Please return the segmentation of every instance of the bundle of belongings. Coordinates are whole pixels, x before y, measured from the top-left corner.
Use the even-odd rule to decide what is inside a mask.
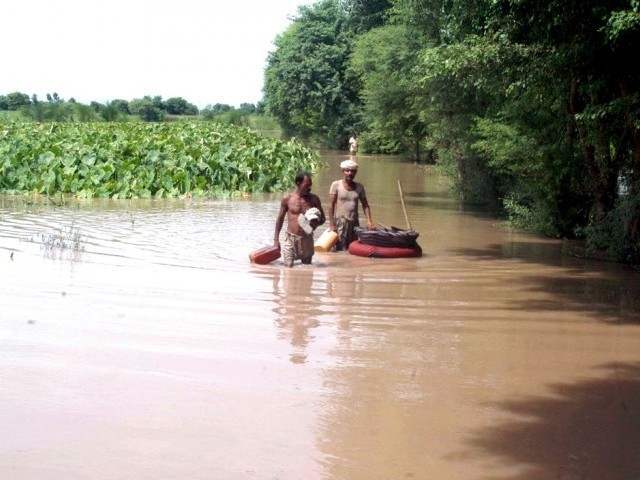
[[[413,230],[404,230],[392,226],[388,228],[378,228],[373,230],[369,230],[357,227],[355,230],[359,240],[363,244],[382,247],[417,248],[417,240],[419,233]]]
[[[306,234],[310,234],[313,232],[317,225],[311,225],[314,220],[317,222],[321,219],[321,213],[318,208],[312,207],[305,212],[298,215],[298,222],[300,226]]]

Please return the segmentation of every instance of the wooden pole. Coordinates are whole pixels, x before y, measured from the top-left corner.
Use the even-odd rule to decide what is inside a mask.
[[[397,183],[400,196],[401,204],[403,211],[408,230],[413,230],[407,212],[404,200],[403,192],[400,180],[398,179],[397,178]]]

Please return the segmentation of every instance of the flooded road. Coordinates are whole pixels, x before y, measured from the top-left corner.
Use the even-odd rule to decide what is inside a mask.
[[[375,221],[404,226],[395,179],[402,179],[408,211],[425,254],[421,259],[374,260],[341,254],[316,254],[313,267],[250,266],[248,252],[271,242],[279,196],[265,196],[237,200],[79,201],[59,206],[0,196],[0,479],[363,479],[564,479],[640,479],[640,274],[622,266],[562,256],[560,242],[503,229],[489,213],[461,206],[450,194],[446,181],[430,170],[393,159],[362,156],[358,179],[366,186]],[[314,190],[326,204],[329,183],[338,177],[339,155],[325,154],[330,166],[314,178]]]

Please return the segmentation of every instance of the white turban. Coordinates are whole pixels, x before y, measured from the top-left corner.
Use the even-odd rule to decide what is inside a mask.
[[[358,169],[358,164],[353,160],[349,159],[342,162],[341,161],[340,168],[343,169]]]

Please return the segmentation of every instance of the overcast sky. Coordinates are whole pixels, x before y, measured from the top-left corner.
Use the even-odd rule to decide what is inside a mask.
[[[153,1],[131,0],[12,0],[2,4],[0,35],[0,94],[19,91],[44,97],[47,92],[56,92],[63,98],[73,97],[82,102],[93,100],[104,101],[116,98],[130,99],[145,95],[182,96],[201,107],[215,103],[226,103],[238,105],[242,102],[257,102],[262,96],[263,72],[268,52],[273,49],[274,37],[286,28],[299,5],[313,3],[313,0],[235,0],[225,1],[197,0]]]

